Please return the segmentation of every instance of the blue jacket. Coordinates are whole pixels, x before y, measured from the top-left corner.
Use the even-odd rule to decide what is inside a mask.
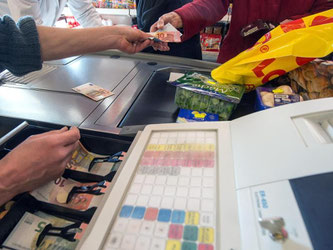
[[[28,17],[20,19],[17,25],[9,16],[5,16],[0,19],[0,72],[7,68],[11,72],[16,75],[23,75],[33,71],[41,69],[42,65],[40,46],[37,29],[34,21],[32,18]]]

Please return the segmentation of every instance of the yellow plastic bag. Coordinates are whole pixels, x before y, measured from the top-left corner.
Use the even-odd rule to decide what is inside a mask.
[[[241,53],[232,59],[212,71],[212,76],[217,82],[228,84],[232,83],[245,84],[248,92],[263,84],[296,68],[317,58],[323,57],[329,54],[333,51],[333,9],[284,24],[282,24],[264,36],[251,48]]]

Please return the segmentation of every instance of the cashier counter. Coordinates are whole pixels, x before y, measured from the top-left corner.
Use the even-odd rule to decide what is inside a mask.
[[[98,207],[87,215],[89,224],[76,249],[224,249],[228,250],[245,249],[333,249],[332,235],[333,231],[333,192],[333,98],[322,99],[287,105],[247,115],[230,121],[182,124],[172,124],[178,111],[172,102],[174,91],[171,86],[165,85],[170,72],[183,72],[193,69],[206,71],[215,65],[193,61],[173,63],[162,57],[154,61],[143,57],[124,57],[116,52],[107,52],[112,55],[99,54],[70,59],[66,64],[53,63],[45,67],[55,67],[44,74],[32,77],[24,85],[9,81],[0,87],[1,116],[29,120],[2,138],[0,154],[4,155],[29,136],[65,125],[75,125],[80,127],[82,132],[82,143],[92,152],[103,154],[123,150],[128,152]],[[116,95],[96,103],[75,93],[70,89],[87,82],[92,82],[113,91]],[[150,157],[161,156],[161,151],[170,158],[170,166],[163,161],[149,161]],[[164,91],[156,92],[154,87],[163,84]],[[158,194],[154,187],[160,186],[163,191]],[[135,138],[126,136],[135,134]]]
[[[173,101],[175,88],[167,83],[170,72],[203,71],[209,72],[219,64],[214,63],[167,56],[163,56],[141,53],[134,55],[127,55],[114,50],[101,53],[69,58],[55,61],[44,62],[42,70],[31,73],[23,77],[15,77],[7,71],[1,74],[0,95],[1,104],[0,117],[7,117],[30,121],[76,126],[83,129],[106,132],[114,134],[136,134],[137,130],[134,126],[150,124],[175,122],[179,111]],[[72,90],[72,88],[89,82],[112,91],[115,95],[98,102],[93,101]]]

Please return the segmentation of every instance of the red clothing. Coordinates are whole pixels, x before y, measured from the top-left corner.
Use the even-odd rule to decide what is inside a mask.
[[[245,0],[233,0],[232,16],[229,31],[223,42],[217,62],[223,63],[234,57],[243,51],[253,46],[260,36],[254,34],[245,38],[241,37],[240,32],[242,28],[260,19],[278,24],[287,19],[297,19],[312,14],[333,8],[333,0]],[[180,15],[183,21],[184,31],[183,39],[185,40],[197,33],[205,27],[212,25],[219,21],[226,13],[229,4],[229,0],[194,0],[193,2],[185,5],[175,11]]]

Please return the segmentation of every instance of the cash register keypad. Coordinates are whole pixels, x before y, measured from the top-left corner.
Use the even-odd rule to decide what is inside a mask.
[[[103,249],[121,249],[186,250],[211,250],[216,249],[216,176],[216,152],[217,138],[215,130],[206,132],[198,131],[179,131],[177,132],[154,132],[151,137],[138,165],[137,170],[106,243]]]

